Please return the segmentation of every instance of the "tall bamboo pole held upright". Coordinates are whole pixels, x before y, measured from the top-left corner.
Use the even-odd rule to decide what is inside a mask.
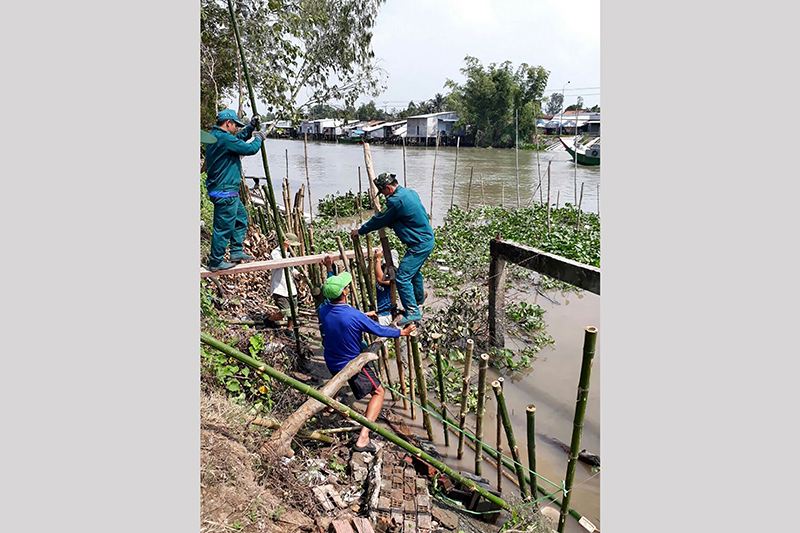
[[[585,328],[583,355],[577,395],[572,437],[566,474],[564,494],[558,526],[558,532],[563,533],[572,493],[572,489],[577,461],[579,456],[580,444],[588,397],[592,366],[595,353],[597,331],[596,327],[590,326]]]
[[[457,140],[456,155],[454,168],[453,187],[452,185],[451,199],[450,208],[452,209],[454,202],[454,195],[456,180],[458,160],[459,154],[460,140],[461,136],[457,136]]]
[[[307,142],[307,131],[304,135],[304,152],[305,166],[307,182],[308,198],[310,214],[310,225],[314,226],[313,225],[314,218],[313,215],[313,204],[311,192],[310,182],[310,178],[308,165]]]
[[[435,150],[434,157],[433,168],[431,182],[431,203],[430,214],[429,218],[432,220],[433,219],[434,199],[434,194],[435,172],[437,158],[440,139],[440,131],[437,131]]]
[[[435,442],[429,413],[428,412],[427,389],[426,379],[423,371],[418,342],[418,334],[415,330],[409,336],[411,340],[414,363],[416,374],[419,400],[423,408],[423,424],[427,432],[428,437],[431,442]]]
[[[356,291],[356,278],[351,271],[348,259],[346,256],[345,250],[340,236],[337,236],[336,239],[340,253],[340,257],[343,263],[345,269],[351,276],[350,289],[351,305],[357,309],[359,308],[357,292]]]
[[[516,441],[501,387],[499,381],[494,381],[492,385],[498,404],[498,410],[504,427],[507,440],[515,466],[521,492],[522,498],[527,500],[528,496],[527,486],[525,483],[525,476],[523,468],[520,462],[519,450]]]
[[[531,494],[534,498],[537,493],[536,468],[535,435],[535,411],[536,409],[534,405],[528,405],[526,409],[527,431],[528,460],[530,473],[529,474],[529,480],[531,488]]]
[[[407,175],[406,166],[406,150],[405,137],[401,137],[402,144],[403,164],[403,186],[407,188],[407,180],[406,173]]]
[[[547,200],[548,198],[547,207],[547,219],[548,233],[550,233],[551,221],[551,181],[550,166],[550,162],[548,162],[547,173],[548,187]]]
[[[480,477],[482,469],[482,460],[483,446],[482,442],[483,436],[483,428],[485,397],[485,387],[489,356],[486,352],[480,355],[480,360],[478,380],[476,419],[476,445],[477,447],[475,457],[475,474]]]
[[[235,36],[248,89],[253,115],[257,115],[256,99],[249,73],[234,11],[232,0],[228,0],[228,7]],[[270,202],[276,224],[276,231],[278,239],[278,247],[281,253],[282,258],[286,259],[286,253],[282,245],[284,238],[283,232],[278,220],[278,212],[269,169],[267,158],[266,148],[262,145],[261,151],[263,167],[265,171],[265,180],[268,186]],[[302,354],[300,339],[299,327],[292,289],[289,281],[291,274],[291,268],[288,267],[284,269],[284,275],[287,282],[288,299],[289,301],[296,344],[297,355]]]
[[[433,333],[431,336],[433,340],[435,357],[436,361],[440,403],[442,416],[443,420],[447,421],[447,412],[444,382],[442,356],[440,350],[440,340],[443,334],[437,333]],[[449,447],[449,432],[447,428],[447,424],[443,424],[444,434],[445,447]]]
[[[465,358],[463,372],[463,376],[459,417],[459,427],[460,429],[457,452],[457,457],[459,460],[463,458],[464,438],[464,431],[466,416],[467,401],[469,393],[469,386],[471,375],[471,364],[474,346],[474,342],[471,338],[466,341]]]

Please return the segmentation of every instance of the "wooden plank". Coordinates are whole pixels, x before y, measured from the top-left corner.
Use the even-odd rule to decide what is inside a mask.
[[[358,533],[375,533],[370,523],[366,518],[360,517],[353,517],[352,521]]]
[[[203,268],[199,269],[201,278],[216,276],[227,274],[237,274],[260,271],[266,271],[281,268],[302,266],[322,262],[327,253],[318,254],[294,257],[284,259],[264,261],[255,261],[246,263],[242,263],[229,269],[213,272]],[[352,250],[346,250],[346,257],[350,259],[355,257],[355,252]],[[329,252],[338,260],[339,252]],[[379,250],[381,247],[375,247],[374,250]]]
[[[538,272],[596,294],[600,296],[600,269],[595,267],[576,262],[535,248],[508,241],[494,239],[490,240],[490,253],[493,258],[500,258]]]
[[[336,533],[354,533],[354,532],[350,524],[349,520],[332,520],[331,526]]]

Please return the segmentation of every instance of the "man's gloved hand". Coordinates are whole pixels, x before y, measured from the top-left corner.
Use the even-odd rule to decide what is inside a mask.
[[[251,119],[250,121],[250,125],[254,128],[255,131],[260,130],[260,118],[258,115],[254,115]]]
[[[260,131],[255,131],[253,134],[254,137],[258,138],[263,142],[264,142],[266,138],[266,134],[264,132]]]

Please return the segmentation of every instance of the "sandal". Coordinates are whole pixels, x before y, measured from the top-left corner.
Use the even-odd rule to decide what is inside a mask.
[[[363,447],[356,446],[355,444],[353,450],[356,452],[366,452],[373,453],[377,452],[377,448],[375,444],[371,441],[365,446]]]

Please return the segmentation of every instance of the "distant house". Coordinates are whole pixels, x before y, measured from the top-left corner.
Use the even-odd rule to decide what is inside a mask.
[[[438,131],[443,135],[452,135],[453,131],[453,125],[458,119],[455,112],[441,112],[422,115],[411,116],[407,118],[407,137],[410,141],[427,144],[432,141],[435,142]]]
[[[287,120],[280,120],[276,121],[268,121],[265,125],[267,129],[275,123],[275,126],[271,134],[277,137],[284,137],[289,136],[294,137],[297,135],[297,131],[294,127],[291,121]]]
[[[540,117],[546,122],[544,128],[547,135],[572,135],[584,133],[591,135],[600,135],[600,113],[583,110],[578,111],[572,110],[557,114]]]

